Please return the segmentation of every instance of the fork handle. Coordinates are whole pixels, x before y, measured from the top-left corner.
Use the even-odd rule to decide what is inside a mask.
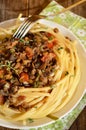
[[[40,14],[41,18],[52,17],[50,16],[55,16],[59,14],[63,13],[79,5],[85,2],[86,2],[86,0],[82,0],[80,1],[79,1],[73,4],[68,7],[63,9],[59,12],[55,14],[44,16],[46,15],[41,15]]]

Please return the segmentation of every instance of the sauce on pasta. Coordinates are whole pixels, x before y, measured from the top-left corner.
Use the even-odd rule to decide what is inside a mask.
[[[37,24],[32,29],[24,38],[20,39],[12,39],[14,38],[7,39],[3,42],[1,43],[0,48],[0,114],[1,118],[3,118],[14,121],[27,121],[28,118],[34,118],[32,119],[42,118],[58,111],[70,100],[74,93],[76,89],[79,82],[80,76],[80,66],[76,48],[75,46],[75,42],[71,41],[68,37],[64,37],[59,31],[57,28],[52,29],[43,25],[39,24]],[[9,111],[8,113],[6,112]]]

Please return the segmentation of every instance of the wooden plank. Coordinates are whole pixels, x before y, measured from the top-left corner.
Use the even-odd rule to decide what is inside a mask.
[[[0,0],[0,21],[3,21],[7,19],[11,19],[17,17],[19,13],[21,13],[25,16],[29,15],[27,14],[32,14],[39,13],[51,0],[38,0],[40,1],[36,0],[21,0],[21,4],[19,0]],[[86,6],[86,1],[83,5],[76,7],[73,9],[71,10],[74,12],[82,16],[86,17],[86,12],[85,14]],[[77,0],[55,0],[57,1],[65,7],[69,6],[70,4],[74,4],[72,3],[79,1]]]
[[[38,0],[33,1],[39,3],[37,5],[34,3],[33,5],[32,0],[29,1],[31,1],[29,7],[29,14],[37,14],[41,12],[48,4],[50,1],[50,0],[45,1],[47,0],[41,0],[38,2]]]
[[[77,122],[78,126],[77,124],[78,128],[78,130],[86,130],[86,106],[84,110],[83,111],[83,113],[82,111],[79,117],[78,116]]]
[[[19,13],[23,13],[24,17],[26,14],[26,12],[30,9],[27,9],[27,0],[21,0],[21,5],[19,0],[0,0],[0,21],[6,20],[7,19],[11,19],[17,17],[18,17]]]
[[[78,117],[74,122],[72,126],[71,126],[69,130],[86,130],[86,106],[83,111],[82,111]]]
[[[77,14],[86,18],[86,2],[84,2],[84,3],[72,9],[71,11]],[[66,7],[72,4],[77,2],[78,1],[80,0],[62,0],[64,1],[61,0],[61,3],[60,0],[59,1],[59,2],[62,6]],[[59,0],[55,0],[57,1]]]
[[[68,130],[78,130],[77,126],[77,122],[74,122],[74,123],[70,129]]]
[[[50,0],[45,1],[47,0],[39,0],[41,1],[35,0],[21,0],[21,4],[19,0],[0,0],[0,21],[5,21],[3,20],[11,19],[17,17],[18,17],[19,13],[21,13],[24,15],[22,16],[27,16],[29,14],[39,13],[49,2]]]

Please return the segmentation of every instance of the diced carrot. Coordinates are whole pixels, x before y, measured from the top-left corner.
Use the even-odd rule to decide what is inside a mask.
[[[48,58],[48,53],[45,53],[43,57],[41,59],[42,62],[45,62]]]
[[[0,95],[0,104],[1,106],[4,102],[4,96],[2,95]]]
[[[51,60],[57,56],[53,53],[46,53],[48,54],[44,54],[44,55],[41,59],[42,62],[46,62]]]
[[[0,81],[0,86],[1,86],[5,85],[6,81],[2,79]]]
[[[12,44],[7,48],[10,49],[12,48],[17,45],[15,44],[18,44],[18,41],[16,41],[12,42]]]
[[[0,75],[3,75],[4,71],[3,69],[0,69]]]
[[[18,41],[14,41],[13,43],[12,41],[12,47],[14,47],[17,43],[18,45]]]
[[[51,49],[58,43],[57,39],[53,39],[51,42],[47,43],[47,47],[50,49]]]
[[[49,58],[51,59],[56,57],[57,56],[53,53],[49,53]]]
[[[57,39],[55,39],[52,41],[54,46],[55,45],[58,43]]]
[[[20,74],[20,81],[23,82],[28,82],[29,80],[29,75],[27,73],[23,72]]]
[[[30,47],[26,47],[26,49],[25,50],[28,57],[29,58],[31,59],[33,56],[33,51]]]
[[[17,62],[15,66],[15,69],[17,69],[21,67],[21,66],[20,62]]]
[[[25,99],[26,97],[22,95],[17,97],[18,101],[21,101]]]
[[[48,43],[47,46],[49,49],[52,49],[54,45],[52,41],[51,43]]]
[[[20,54],[19,59],[22,60],[20,59],[24,60],[26,57],[26,52],[24,51]]]
[[[0,50],[0,54],[4,51]]]
[[[54,36],[52,34],[48,32],[46,35],[49,37]]]
[[[4,74],[4,70],[2,69],[0,69],[0,78],[3,78]]]

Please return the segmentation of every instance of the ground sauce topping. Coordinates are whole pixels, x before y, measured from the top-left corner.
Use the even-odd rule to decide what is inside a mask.
[[[2,101],[0,101],[0,104],[3,104],[8,98],[9,100],[9,95],[15,94],[22,86],[26,88],[30,88],[43,87],[52,85],[54,81],[53,80],[52,76],[54,72],[57,65],[57,62],[55,53],[53,52],[53,48],[57,43],[54,36],[50,33],[40,31],[42,32],[33,33],[29,33],[22,39],[14,39],[12,38],[8,40],[7,39],[5,43],[2,42],[0,46],[0,99],[2,99]]]

